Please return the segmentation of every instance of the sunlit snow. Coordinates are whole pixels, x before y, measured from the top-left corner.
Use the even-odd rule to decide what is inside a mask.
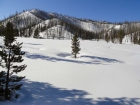
[[[107,43],[103,41],[96,41],[80,40],[80,44],[81,50],[79,55],[77,59],[72,58],[71,53],[71,40],[36,39],[32,38],[18,38],[18,42],[24,42],[22,50],[26,52],[23,63],[28,65],[27,66],[26,70],[17,75],[22,75],[27,77],[22,81],[24,85],[19,92],[18,90],[19,95],[19,99],[12,99],[9,103],[9,101],[4,102],[0,102],[1,105],[139,105],[140,103],[140,69],[139,71],[140,65],[140,46],[131,44],[117,44]],[[2,45],[2,38],[0,42]]]

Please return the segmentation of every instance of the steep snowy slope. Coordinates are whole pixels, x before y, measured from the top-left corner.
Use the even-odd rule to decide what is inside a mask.
[[[47,12],[35,9],[31,9],[33,10],[28,11],[39,18],[43,20],[51,19],[52,18]]]
[[[14,25],[15,26],[19,28],[26,27],[30,25],[37,24],[41,22],[42,20],[43,22],[43,20],[32,14],[28,11],[26,11],[24,12],[14,16],[11,18],[9,18],[2,22],[3,25],[5,26],[6,25],[8,21],[12,22]]]
[[[68,16],[55,13],[49,13],[52,17],[59,18],[59,19],[67,22],[77,26],[88,31],[94,32],[98,32],[104,29],[109,29],[114,25],[110,24],[104,23],[96,21],[97,22],[93,21],[95,22],[89,21],[87,21],[83,19],[84,20],[73,17]]]

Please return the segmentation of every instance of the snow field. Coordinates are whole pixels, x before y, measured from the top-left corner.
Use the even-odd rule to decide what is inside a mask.
[[[140,103],[140,70],[139,71],[140,65],[140,46],[136,45],[128,44],[129,45],[123,44],[117,44],[107,43],[103,41],[95,42],[97,41],[88,41],[84,40],[84,41],[80,40],[80,44],[81,50],[79,55],[79,58],[75,59],[71,57],[71,40],[59,40],[45,39],[23,38],[18,38],[18,42],[24,42],[22,50],[26,52],[23,63],[27,64],[28,67],[22,72],[17,75],[25,75],[26,77],[23,87],[19,92],[21,97],[19,99],[12,102],[3,103],[2,105],[8,105],[6,104],[13,105],[46,105],[44,104],[53,105],[113,105],[139,105]]]

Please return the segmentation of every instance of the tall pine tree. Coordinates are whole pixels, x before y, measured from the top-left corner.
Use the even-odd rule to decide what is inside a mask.
[[[76,57],[77,59],[77,54],[79,54],[80,49],[81,51],[80,46],[80,42],[78,38],[78,35],[77,34],[73,36],[72,41],[72,45],[71,49],[72,47],[72,52],[71,52],[75,59]]]
[[[5,71],[1,71],[0,74],[0,84],[3,84],[1,85],[0,86],[0,95],[1,93],[6,100],[10,100],[13,95],[15,95],[15,97],[19,96],[16,94],[16,90],[20,90],[20,88],[22,85],[22,84],[17,82],[21,81],[24,77],[25,79],[25,76],[18,76],[14,75],[22,71],[26,68],[26,65],[19,65],[23,60],[22,58],[22,54],[23,55],[26,53],[21,51],[22,46],[21,48],[22,43],[17,42],[15,37],[15,33],[13,28],[13,24],[9,22],[8,21],[6,28],[5,27],[4,38],[4,45],[2,46],[0,46],[0,66],[1,66],[6,69]],[[16,65],[17,63],[18,65]]]
[[[38,38],[39,36],[39,34],[38,27],[37,27],[34,33],[34,38]]]

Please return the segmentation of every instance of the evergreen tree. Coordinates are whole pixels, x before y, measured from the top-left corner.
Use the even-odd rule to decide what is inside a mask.
[[[109,41],[109,36],[107,32],[105,35],[105,39],[108,44]]]
[[[0,46],[0,66],[1,66],[7,70],[5,73],[5,71],[1,71],[0,74],[0,93],[2,93],[3,97],[5,97],[6,100],[10,100],[12,95],[15,95],[16,99],[18,96],[16,93],[16,90],[20,90],[20,87],[23,85],[17,82],[21,81],[24,78],[26,77],[24,76],[25,77],[20,76],[16,76],[12,74],[16,74],[22,71],[26,68],[26,65],[14,65],[14,63],[21,63],[23,61],[22,57],[25,53],[21,51],[22,46],[21,48],[22,43],[17,42],[15,36],[13,27],[12,23],[8,22],[5,29],[4,38],[4,45],[2,46]]]
[[[22,36],[25,36],[25,27],[23,27],[22,32]]]
[[[138,43],[138,37],[136,33],[134,33],[133,38],[133,43],[136,44]]]
[[[18,36],[22,37],[23,35],[23,29],[21,27],[19,31],[20,35]]]
[[[120,44],[122,44],[122,41],[125,35],[125,34],[123,29],[119,29],[121,30],[118,30],[118,39]]]
[[[138,44],[140,45],[140,37],[138,40]]]
[[[4,32],[4,26],[2,24],[0,27],[0,36],[3,36]]]
[[[29,27],[28,35],[29,34],[28,36],[31,37],[31,27]]]
[[[34,38],[38,38],[39,36],[39,32],[37,27],[34,33]]]
[[[0,101],[4,99],[5,97],[4,98],[5,92],[4,88],[5,84],[6,72],[5,71],[1,71],[0,74]]]
[[[19,31],[16,27],[16,29],[14,29],[14,32],[15,36],[19,36]]]
[[[79,54],[80,49],[81,51],[80,46],[80,42],[78,38],[77,34],[73,36],[72,41],[72,48],[71,46],[72,50],[72,55],[75,57],[73,58],[77,58],[77,54]]]
[[[9,22],[8,22],[4,31],[4,39],[5,45],[6,47],[10,45],[8,44],[12,44],[15,40],[15,31],[13,27],[13,24]]]

